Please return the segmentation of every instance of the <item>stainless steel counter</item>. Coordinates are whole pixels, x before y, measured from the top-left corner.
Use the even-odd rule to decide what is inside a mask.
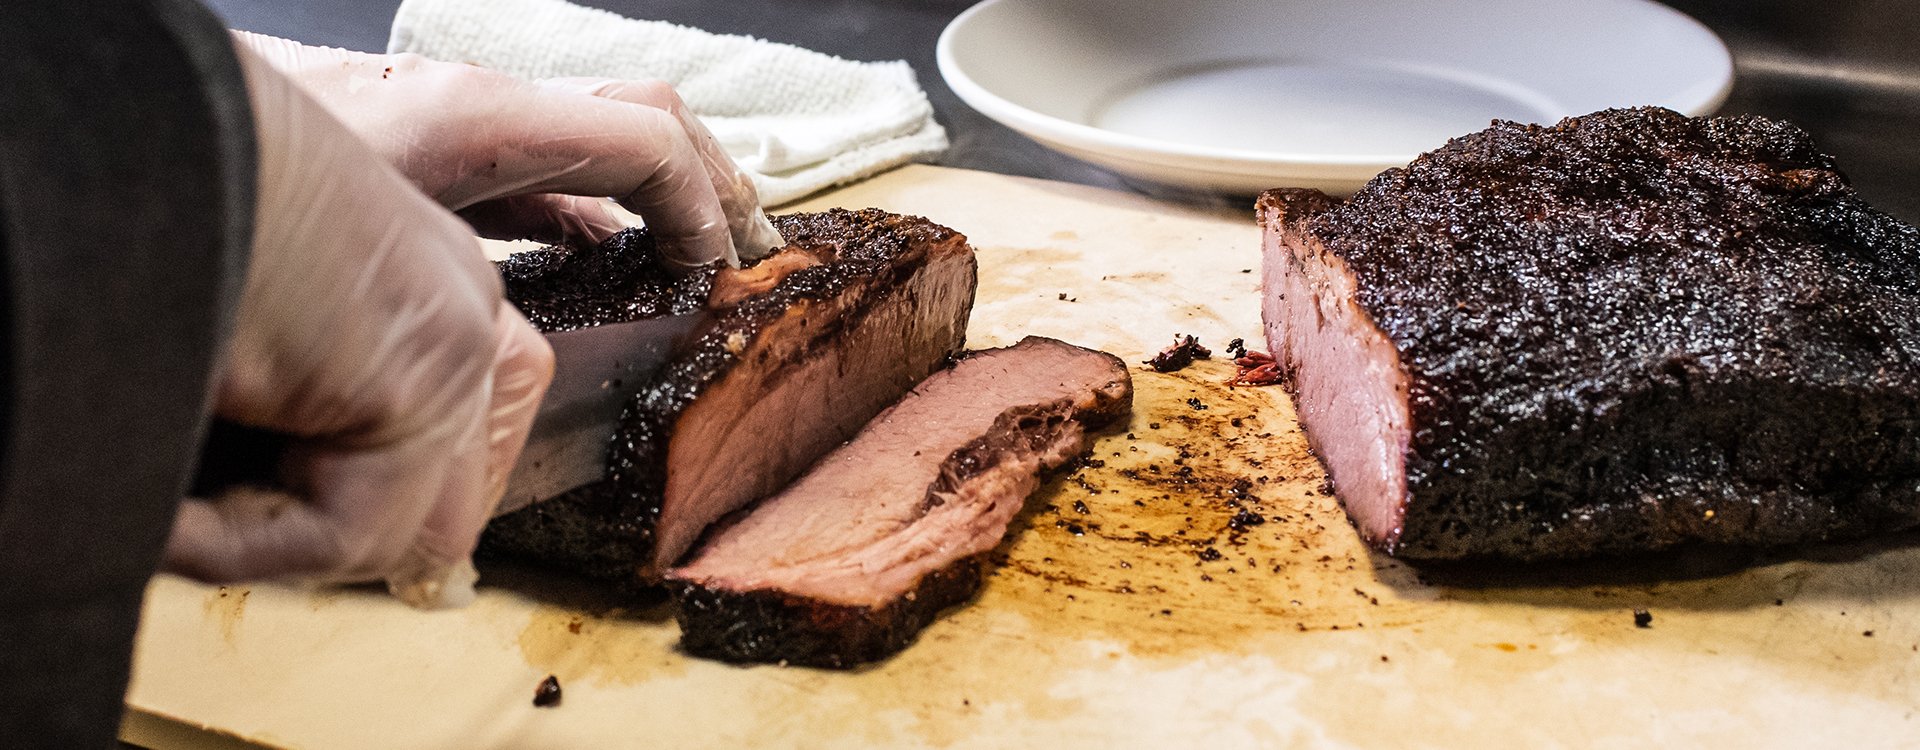
[[[1900,0],[1679,0],[1669,3],[1707,23],[1726,39],[1736,58],[1737,86],[1723,111],[1755,113],[1790,119],[1809,130],[1823,148],[1835,154],[1866,197],[1909,222],[1920,222],[1920,3]],[[749,34],[854,59],[904,59],[912,64],[955,145],[940,164],[1118,188],[1145,189],[1105,170],[1047,150],[972,111],[945,86],[934,63],[934,41],[948,20],[972,3],[968,0],[585,0],[587,4],[637,17],[671,21],[717,32]],[[234,26],[314,43],[368,50],[382,49],[396,0],[210,0],[209,4]]]

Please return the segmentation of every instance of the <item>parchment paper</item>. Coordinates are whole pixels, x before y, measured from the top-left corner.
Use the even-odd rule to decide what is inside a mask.
[[[1048,484],[1015,525],[1002,565],[975,602],[939,621],[900,657],[855,673],[723,665],[680,655],[668,611],[654,603],[612,600],[594,587],[519,570],[485,569],[480,600],[461,612],[416,613],[374,589],[211,588],[163,575],[150,588],[125,736],[151,746],[338,748],[1652,747],[1920,747],[1920,549],[1911,537],[1754,556],[1686,554],[1639,563],[1421,572],[1365,550],[1337,508],[1278,388],[1225,388],[1231,369],[1215,361],[1170,376],[1135,370],[1139,404],[1131,424],[1100,436],[1093,465]],[[915,165],[822,197],[795,209],[874,206],[926,216],[967,233],[980,252],[981,282],[970,345],[1001,346],[1031,332],[1107,349],[1137,363],[1181,331],[1217,347],[1238,336],[1258,347],[1258,236],[1248,205],[1201,211],[1078,186]],[[534,708],[534,686],[550,673],[563,683],[561,706]]]

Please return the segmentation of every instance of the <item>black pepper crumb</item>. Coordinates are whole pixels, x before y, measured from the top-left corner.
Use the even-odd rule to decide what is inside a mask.
[[[1208,409],[1208,406],[1195,397],[1187,399],[1187,403],[1190,408],[1197,411]]]
[[[1215,547],[1207,547],[1197,553],[1197,557],[1204,562],[1208,562],[1220,560],[1223,556]]]
[[[1228,344],[1226,348],[1227,354],[1232,358],[1237,359],[1246,356],[1247,350],[1243,338],[1234,338]]]
[[[1229,527],[1235,531],[1244,531],[1249,527],[1261,525],[1266,522],[1266,517],[1242,507],[1228,522]]]
[[[537,707],[553,707],[559,705],[562,699],[562,689],[556,676],[550,674],[538,684],[533,700],[533,705]]]
[[[1653,618],[1650,612],[1644,609],[1635,609],[1633,612],[1633,620],[1635,627],[1645,629],[1650,628]]]
[[[1870,630],[1862,631],[1862,635],[1865,637],[1873,637],[1874,631]]]
[[[1776,599],[1774,603],[1775,606],[1784,606],[1784,599]]]
[[[1075,512],[1082,514],[1087,514],[1090,512],[1088,506],[1081,500],[1076,500],[1072,503],[1072,507]]]

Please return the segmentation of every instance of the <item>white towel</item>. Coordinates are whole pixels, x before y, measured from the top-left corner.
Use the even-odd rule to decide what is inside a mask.
[[[530,79],[573,76],[661,79],[673,85],[734,159],[753,176],[764,205],[775,206],[909,162],[939,155],[949,144],[907,62],[858,62],[744,36],[719,35],[662,22],[636,20],[558,0],[405,0],[396,13],[388,51],[417,53],[430,58],[479,64]]]

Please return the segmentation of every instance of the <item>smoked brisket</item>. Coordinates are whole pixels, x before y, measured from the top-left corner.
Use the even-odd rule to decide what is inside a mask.
[[[1607,110],[1546,127],[1500,122],[1379,176],[1345,202],[1310,191],[1270,190],[1257,208],[1266,234],[1264,315],[1269,344],[1285,371],[1308,437],[1363,538],[1394,554],[1412,558],[1560,558],[1643,552],[1689,542],[1775,546],[1905,529],[1920,522],[1920,232],[1869,205],[1800,128],[1755,116],[1690,118],[1662,109]]]
[[[789,244],[749,269],[705,268],[678,280],[661,271],[652,241],[643,229],[623,232],[597,248],[552,248],[517,255],[501,264],[508,297],[538,328],[549,331],[706,309],[712,318],[630,403],[610,450],[607,480],[493,520],[482,539],[482,553],[531,560],[622,582],[647,583],[688,550],[709,523],[779,489],[961,350],[975,289],[976,265],[963,236],[923,219],[868,209],[772,217]]]
[[[716,529],[684,565],[667,573],[679,607],[683,647],[692,654],[735,661],[776,662],[843,668],[885,657],[908,645],[942,610],[970,599],[979,585],[984,555],[996,546],[1043,473],[1083,453],[1087,430],[1124,415],[1131,406],[1131,380],[1124,364],[1112,355],[1032,336],[1012,347],[969,353],[952,368],[934,375],[790,486]]]

